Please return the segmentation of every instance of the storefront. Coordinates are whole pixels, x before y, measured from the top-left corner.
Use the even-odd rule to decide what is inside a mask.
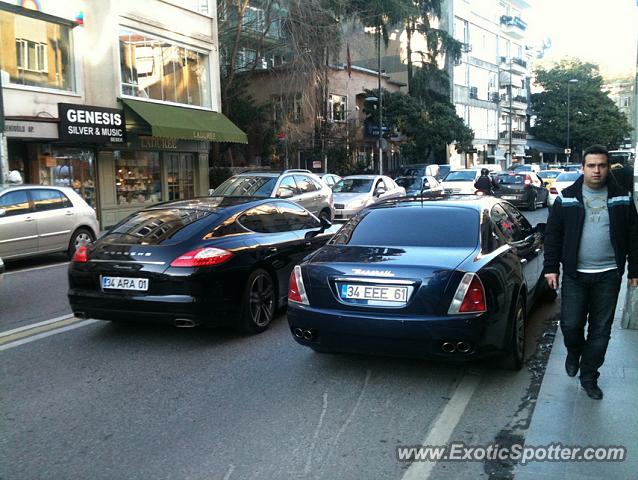
[[[246,143],[246,135],[220,113],[134,100],[122,100],[123,109],[116,109],[85,105],[58,104],[58,119],[7,119],[7,129],[10,170],[19,170],[24,183],[73,187],[96,211],[102,227],[108,227],[135,211],[163,201],[194,198],[208,194],[208,157],[212,141],[224,141]]]

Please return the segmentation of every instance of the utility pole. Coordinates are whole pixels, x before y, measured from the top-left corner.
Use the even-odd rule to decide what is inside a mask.
[[[570,163],[571,156],[570,137],[570,115],[571,111],[570,102],[570,87],[572,83],[576,83],[579,81],[573,78],[568,80],[567,89],[567,138],[566,153],[566,157],[567,163]]]
[[[379,175],[383,175],[383,155],[382,150],[383,128],[382,118],[383,98],[381,87],[381,27],[379,25],[377,35],[378,61],[378,96],[379,118],[378,146]]]
[[[512,165],[513,161],[513,155],[512,132],[512,120],[513,116],[512,105],[512,58],[510,55],[509,60],[509,163],[508,167]]]
[[[7,183],[9,171],[7,142],[5,132],[5,124],[4,109],[3,96],[2,79],[0,74],[0,184]]]

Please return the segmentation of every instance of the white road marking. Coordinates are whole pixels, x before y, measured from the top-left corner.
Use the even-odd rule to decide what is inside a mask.
[[[236,467],[232,464],[230,464],[229,467],[229,469],[223,478],[223,480],[229,480],[235,468]]]
[[[45,332],[41,333],[5,344],[0,346],[0,351],[2,351],[22,345],[48,337],[54,335],[75,329],[89,325],[95,323],[99,322],[101,320],[89,319],[60,328]]]
[[[461,380],[456,389],[452,397],[441,412],[427,436],[421,443],[421,445],[444,446],[449,440],[456,426],[460,420],[474,392],[477,388],[480,382],[481,376],[481,372],[474,373],[469,371]],[[431,474],[436,462],[418,461],[420,462],[413,462],[402,478],[402,480],[427,480]]]
[[[2,275],[10,275],[20,273],[30,272],[49,268],[64,266],[69,266],[67,265],[71,262],[66,262],[60,263],[43,266],[29,268],[25,269],[7,271]]]
[[[304,475],[308,475],[311,469],[312,458],[317,442],[318,438],[328,406],[328,393],[324,391],[323,398],[323,402],[322,411],[320,415],[318,423],[313,436],[313,440],[310,448],[308,452],[308,455],[304,470]]]
[[[10,330],[6,331],[0,332],[0,338],[11,335],[15,333],[36,328],[42,326],[57,322],[63,320],[73,317],[73,314],[69,314],[62,316],[58,317],[37,323],[28,325]]]

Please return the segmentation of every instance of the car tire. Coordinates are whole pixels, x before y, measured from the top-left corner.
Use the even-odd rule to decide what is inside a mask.
[[[537,196],[535,193],[531,193],[533,194],[530,194],[530,201],[528,206],[528,210],[531,211],[535,211],[537,206]]]
[[[330,210],[326,209],[323,209],[319,214],[319,216],[318,216],[320,220],[323,218],[327,219],[328,221],[332,222],[331,214]]]
[[[242,331],[249,333],[260,333],[266,330],[269,326],[273,319],[276,308],[276,300],[275,285],[273,279],[269,272],[263,269],[256,269],[248,277],[242,298],[241,317],[240,327]]]
[[[87,245],[95,241],[95,237],[94,233],[90,230],[86,228],[78,228],[71,237],[67,251],[67,255],[69,259],[72,259],[78,247],[82,245]]]
[[[525,341],[526,319],[526,311],[523,299],[519,296],[514,312],[514,316],[512,330],[512,334],[508,346],[509,350],[503,359],[503,365],[506,369],[516,371],[521,370],[524,364],[525,356]]]

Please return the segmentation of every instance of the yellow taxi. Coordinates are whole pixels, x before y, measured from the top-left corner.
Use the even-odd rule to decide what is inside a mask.
[[[540,177],[543,182],[548,190],[552,187],[555,181],[559,174],[563,173],[563,170],[551,169],[549,170],[543,170],[537,173],[538,177]]]

